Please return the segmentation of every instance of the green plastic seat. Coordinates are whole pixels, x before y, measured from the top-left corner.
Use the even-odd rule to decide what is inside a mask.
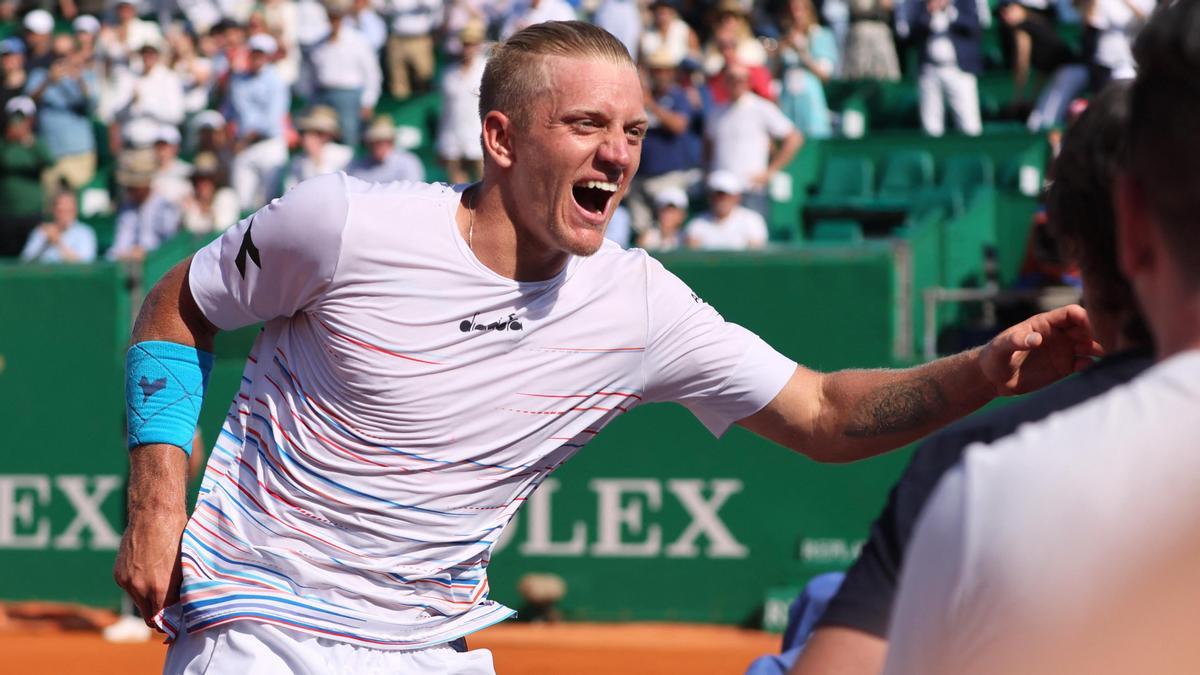
[[[859,222],[850,220],[821,220],[814,225],[811,237],[811,243],[849,245],[861,243],[864,239],[863,229]]]
[[[874,166],[868,158],[847,156],[837,156],[827,159],[816,193],[808,202],[809,206],[821,208],[858,206],[872,198],[874,179]]]
[[[877,210],[906,210],[910,207],[916,195],[933,185],[934,163],[931,154],[922,150],[893,151],[887,158],[874,205]]]
[[[943,161],[942,170],[941,187],[957,189],[965,195],[971,194],[980,187],[995,187],[995,167],[993,161],[985,155],[977,154],[950,155]]]

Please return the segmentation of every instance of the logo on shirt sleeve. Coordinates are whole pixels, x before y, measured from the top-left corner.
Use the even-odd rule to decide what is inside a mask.
[[[246,258],[249,257],[253,263],[261,269],[260,254],[252,239],[251,231],[252,233],[253,221],[248,225],[242,240],[241,246],[235,260],[235,264],[242,278],[245,279],[246,271]]]

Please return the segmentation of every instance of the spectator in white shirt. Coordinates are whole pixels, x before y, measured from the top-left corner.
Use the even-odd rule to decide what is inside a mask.
[[[442,103],[437,142],[437,152],[451,183],[464,183],[478,180],[482,173],[481,121],[478,112],[479,94],[485,63],[482,52],[485,33],[483,24],[474,22],[467,24],[458,36],[462,46],[462,61],[449,67],[442,76]]]
[[[746,189],[743,198],[744,205],[767,218],[769,205],[766,189],[772,177],[787,166],[803,143],[803,136],[775,104],[762,98],[749,90],[749,69],[737,63],[727,66],[724,76],[731,102],[717,111],[708,121],[706,132],[711,159],[710,170],[731,172]]]
[[[389,91],[393,97],[403,100],[417,93],[429,90],[434,76],[434,48],[433,35],[440,26],[444,9],[442,0],[388,0],[385,6],[385,12],[391,23],[391,34],[388,39],[386,53],[388,73]]]
[[[540,23],[550,21],[565,21],[577,19],[574,9],[565,0],[514,0],[511,6],[500,33],[501,40],[505,40],[523,28]]]
[[[186,111],[183,86],[179,76],[166,65],[161,57],[161,44],[155,40],[141,45],[140,52],[142,64],[141,73],[134,83],[132,97],[120,118],[126,121],[138,118],[149,118],[161,124],[176,126],[182,123]]]
[[[593,23],[611,33],[621,41],[632,56],[637,57],[640,37],[642,33],[642,21],[640,9],[637,0],[602,0],[593,17]]]
[[[353,0],[351,9],[345,20],[347,25],[358,31],[367,41],[374,52],[379,53],[384,48],[388,35],[387,25],[378,13],[372,8],[370,0]]]
[[[344,21],[349,9],[348,0],[329,0],[326,7],[330,30],[328,35],[313,49],[312,56],[316,85],[315,102],[331,107],[336,113],[342,141],[352,147],[358,145],[362,120],[370,118],[380,95],[382,75],[377,56],[366,39]]]
[[[316,105],[307,114],[299,120],[297,127],[301,134],[300,141],[301,152],[292,158],[285,186],[285,190],[293,187],[303,181],[313,177],[343,170],[349,165],[353,157],[353,151],[350,147],[334,142],[339,130],[337,113],[331,108],[323,105]]]
[[[692,28],[680,17],[676,6],[672,0],[654,0],[650,5],[652,21],[643,32],[640,39],[640,60],[655,54],[662,53],[668,55],[676,64],[690,58],[698,62],[700,50],[699,40]]]
[[[69,189],[55,194],[52,203],[52,220],[41,225],[32,231],[20,256],[22,261],[40,263],[89,263],[94,261],[97,251],[96,237],[92,228],[78,221],[78,211],[75,193]]]
[[[141,48],[148,43],[158,44],[162,39],[162,34],[158,24],[138,18],[136,6],[132,0],[118,0],[115,8],[116,24],[104,26],[100,31],[99,42],[106,58],[119,68],[129,68]]]
[[[219,159],[214,154],[206,152],[196,155],[191,174],[191,190],[188,197],[183,203],[182,216],[183,228],[192,234],[203,235],[224,231],[237,222],[240,210],[236,193],[229,187],[223,185],[224,179],[221,172]]]
[[[157,164],[157,170],[153,184],[154,191],[177,206],[181,206],[192,193],[190,178],[192,173],[191,164],[179,158],[179,149],[181,142],[181,134],[175,127],[163,125],[159,130],[154,143],[154,151]]]
[[[730,172],[718,170],[711,173],[707,182],[709,190],[709,210],[689,222],[686,229],[688,248],[707,250],[741,250],[760,249],[766,246],[768,235],[767,226],[762,216],[756,212],[740,205],[743,188],[740,179]]]

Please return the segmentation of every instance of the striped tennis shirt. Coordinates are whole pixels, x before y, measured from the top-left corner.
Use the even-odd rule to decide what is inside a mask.
[[[260,621],[375,648],[416,649],[450,641],[509,617],[513,611],[490,599],[486,571],[493,547],[520,506],[545,478],[619,415],[643,403],[674,400],[688,407],[715,435],[762,408],[782,389],[796,366],[744,328],[729,323],[643,251],[623,251],[609,242],[592,257],[572,257],[560,274],[543,282],[519,282],[497,275],[475,259],[454,222],[462,188],[418,183],[373,184],[334,174],[307,181],[231,229],[194,256],[188,277],[201,312],[222,331],[264,322],[205,474],[200,496],[183,537],[181,604],[166,615],[168,627],[193,632],[239,620]]]

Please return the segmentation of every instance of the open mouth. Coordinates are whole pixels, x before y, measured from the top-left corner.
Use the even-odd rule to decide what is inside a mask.
[[[589,180],[574,184],[572,191],[573,196],[577,204],[584,210],[594,215],[600,215],[605,213],[609,201],[616,193],[618,189],[618,184],[609,182],[593,180]]]

